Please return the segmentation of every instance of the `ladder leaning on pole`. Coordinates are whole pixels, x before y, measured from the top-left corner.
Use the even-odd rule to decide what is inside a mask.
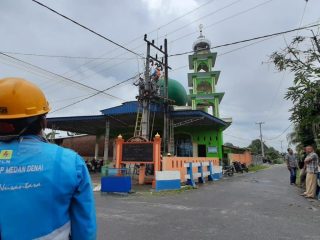
[[[169,120],[169,145],[168,149],[169,153],[174,154],[174,124],[173,120]]]
[[[141,136],[142,124],[142,118],[143,110],[141,104],[139,104],[137,111],[136,120],[134,134],[135,138],[137,136]]]

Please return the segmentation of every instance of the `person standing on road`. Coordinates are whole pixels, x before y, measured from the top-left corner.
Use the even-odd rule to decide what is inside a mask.
[[[304,148],[303,153],[303,157],[302,155],[301,159],[298,164],[300,169],[300,187],[304,189],[305,189],[306,181],[306,164],[304,163],[304,159],[305,159],[307,155],[306,150],[306,148]]]
[[[64,240],[71,239],[92,240],[96,239],[96,223],[95,210],[92,186],[89,174],[83,159],[73,151],[48,143],[42,135],[46,125],[46,115],[50,110],[49,105],[42,91],[32,83],[22,79],[14,78],[0,79],[0,206],[0,240],[9,240],[37,239]]]
[[[287,163],[287,167],[290,172],[290,183],[291,185],[295,185],[296,183],[296,174],[298,165],[296,157],[291,148],[288,148],[287,150],[288,152],[285,157],[286,163]]]
[[[317,182],[318,164],[319,160],[318,159],[318,155],[314,152],[314,148],[311,146],[307,146],[306,149],[306,153],[308,154],[304,161],[306,165],[306,170],[307,174],[306,179],[306,190],[302,195],[306,197],[307,198],[314,198],[316,193]]]

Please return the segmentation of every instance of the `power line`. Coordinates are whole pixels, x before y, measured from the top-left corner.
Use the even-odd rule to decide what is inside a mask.
[[[257,44],[271,39],[277,36],[275,36],[268,38],[264,39],[251,43],[248,44],[231,50],[229,51],[227,51],[217,55],[217,57],[221,57],[226,55],[243,49]],[[176,68],[172,70],[170,70],[172,71],[170,72],[175,71],[188,67],[190,65],[186,64],[188,65],[184,65]]]
[[[99,91],[98,92],[86,97],[74,102],[62,107],[57,109],[53,111],[50,112],[53,113],[67,108],[71,106],[73,106],[79,103],[96,96],[100,94],[105,93],[105,91],[107,91],[120,85],[133,79],[137,77],[138,76],[135,76],[131,77],[114,85],[111,86],[103,90]]]
[[[56,58],[76,59],[80,59],[95,60],[105,60],[122,59],[122,60],[124,59],[128,60],[132,59],[136,59],[135,57],[129,58],[118,58],[112,57],[108,58],[98,57],[77,56],[58,55],[42,54],[30,53],[14,52],[2,51],[2,53],[13,55],[31,56],[38,57]]]
[[[290,33],[296,31],[310,28],[320,26],[320,23],[317,24],[309,25],[302,27],[292,29],[284,31],[260,36],[248,39],[242,40],[224,44],[214,46],[209,49],[214,49],[224,47],[238,44],[242,43],[256,40],[270,37],[285,34]],[[194,51],[189,51],[185,52],[169,55],[169,57],[178,56],[187,54],[194,53]]]
[[[276,139],[282,136],[293,124],[292,122],[281,134],[275,137],[269,139],[265,139],[269,141],[272,140]]]
[[[85,88],[96,91],[97,92],[101,92],[97,89],[82,83],[80,83],[76,81],[69,78],[67,78],[63,76],[47,70],[37,66],[29,63],[25,61],[19,59],[11,56],[4,53],[0,52],[0,55],[2,55],[6,57],[22,63],[42,71],[58,77],[64,79],[64,80],[72,83]],[[119,100],[123,101],[124,99],[117,97],[107,93],[102,93],[110,97],[115,98]]]
[[[235,138],[236,139],[237,139],[245,141],[252,141],[252,139],[244,138],[232,135],[225,133],[222,134],[228,136]]]
[[[150,32],[148,32],[148,34],[152,33],[182,18],[188,15],[206,5],[214,1],[215,0],[211,0],[190,11],[180,16],[161,26]],[[234,2],[215,11],[208,14],[203,17],[201,17],[194,21],[190,23],[190,24],[201,19],[202,18],[206,17],[214,13],[216,13],[224,9],[233,5],[238,2],[242,1],[243,0],[238,0]],[[99,71],[94,73],[88,76],[91,76],[99,73],[125,62],[126,61],[122,61],[122,62],[108,66],[110,67],[100,69]],[[63,74],[64,75],[77,69],[83,66],[95,61],[96,60],[91,60],[87,62],[74,69]],[[108,62],[108,60],[99,63],[94,66],[95,69],[98,66],[102,65],[106,62]],[[137,37],[126,43],[129,44],[139,39],[141,37]],[[175,32],[182,28],[179,28],[174,31],[160,37],[162,38],[166,36]],[[135,50],[139,48],[145,44],[141,44],[136,47],[132,49]],[[120,56],[123,56],[125,53],[118,55],[110,59],[114,59]],[[70,75],[69,77],[75,76],[77,73]],[[113,52],[112,50],[107,53]],[[107,54],[104,54],[100,56],[103,56]],[[84,78],[88,77],[87,75],[86,77],[82,77]],[[85,70],[85,72],[87,71],[89,70]]]
[[[299,27],[303,26],[302,25],[306,10],[308,3],[308,1],[306,1],[305,4],[303,11],[302,16],[300,20]],[[298,30],[297,34],[297,36],[299,32]]]
[[[181,27],[177,28],[171,32],[167,33],[159,38],[163,38],[168,35],[175,33],[180,30],[193,23],[198,21],[203,18],[207,17],[213,14],[223,10],[243,0],[237,0],[227,5],[214,11],[187,24]],[[215,0],[211,0],[201,5],[195,9],[192,10],[183,15],[178,17],[167,23],[148,33],[149,34],[158,30],[163,27],[168,25],[181,18],[210,3],[214,1]],[[115,64],[107,68],[108,69],[114,66],[116,66],[124,62],[126,61],[124,61],[117,64]],[[139,48],[145,44],[140,44],[140,45],[132,49],[134,50]],[[101,65],[106,62],[103,62],[98,64],[94,67],[96,67]],[[93,73],[96,74],[106,70],[101,69],[99,72]],[[117,55],[117,56],[121,56],[125,54],[119,54],[121,55]],[[132,41],[134,41],[140,38],[137,38]],[[270,1],[272,0],[268,0]]]
[[[162,25],[147,33],[148,34],[150,34],[159,30],[164,27],[165,27],[182,18],[209,4],[210,3],[214,2],[216,0],[211,0],[207,2],[206,2],[198,7],[176,18]],[[91,63],[95,61],[96,60],[91,60],[87,62],[72,70],[65,73],[64,74],[64,75],[70,72],[74,71],[79,68],[83,66]],[[140,36],[135,38],[125,43],[125,45],[128,44],[130,44],[142,38],[144,36],[142,35]],[[109,51],[99,56],[104,56],[109,53],[114,52],[116,49]],[[141,47],[142,46],[144,46],[144,44],[140,44],[140,45],[132,49],[135,50]],[[175,31],[160,37],[161,38],[165,37],[165,36],[175,32]],[[102,62],[95,66],[99,66],[106,62]],[[116,55],[116,57],[124,55],[125,54],[119,54],[121,55]],[[74,76],[76,74],[74,74],[70,76]],[[233,5],[232,3],[230,6]],[[118,65],[116,64],[117,65],[112,65],[114,66]],[[224,7],[225,8],[229,6]],[[215,11],[218,12],[218,11],[219,10]],[[199,17],[198,21],[200,19]],[[191,21],[190,25],[192,23]],[[242,0],[237,0],[240,1]],[[221,8],[220,10],[222,10]]]
[[[142,55],[135,52],[116,42],[95,31],[72,19],[64,15],[49,7],[38,1],[34,0],[32,0],[32,1],[41,6],[48,9],[49,10],[54,13],[66,19],[83,28],[105,40],[106,40],[111,43],[121,48],[138,56],[143,57]]]
[[[213,26],[228,20],[243,14],[253,10],[272,1],[274,0],[268,0],[261,3],[249,8],[242,11],[236,13],[232,15],[222,19],[209,25],[203,28],[205,29],[209,28]],[[197,31],[193,31],[193,32],[186,34],[171,41],[169,42],[172,43],[182,39],[194,34],[195,33],[197,33]]]
[[[167,26],[176,21],[194,12],[198,10],[204,6],[205,6],[217,0],[210,0],[206,2],[199,6],[180,16],[179,16],[176,18],[158,27],[154,30],[148,33],[149,34],[154,32],[162,28]]]
[[[92,94],[87,94],[85,95],[84,95],[73,97],[66,98],[57,100],[52,100],[50,101],[51,105],[53,103],[61,102],[65,102],[67,101],[76,99],[81,98],[87,97],[88,96]]]
[[[238,3],[244,0],[237,0],[233,2],[229,4],[228,4],[225,6],[211,12],[194,20],[193,21],[186,24],[180,27],[175,29],[172,31],[161,36],[160,38],[162,38],[166,36],[177,32],[189,26],[190,26],[190,24],[197,22],[202,19],[206,18],[221,11]],[[177,39],[176,39],[170,42],[174,42],[184,37],[182,37]]]
[[[271,111],[275,102],[276,99],[280,91],[282,85],[285,79],[286,73],[285,71],[284,71],[278,85],[275,93],[271,101],[271,103],[269,109],[270,113],[267,115],[266,120],[266,121],[270,120],[271,115],[272,115]]]

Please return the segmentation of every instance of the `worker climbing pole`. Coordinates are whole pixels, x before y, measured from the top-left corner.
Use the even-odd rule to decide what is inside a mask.
[[[139,104],[136,120],[134,135],[136,137],[141,137],[147,140],[150,140],[150,135],[152,134],[149,130],[153,128],[154,116],[150,118],[150,110],[152,102],[159,102],[160,99],[162,99],[164,104],[164,119],[163,140],[164,152],[167,152],[167,142],[169,138],[168,101],[168,62],[167,43],[167,39],[164,40],[164,50],[162,46],[158,47],[154,44],[154,40],[151,41],[147,40],[147,35],[145,35],[143,40],[147,43],[146,66],[144,78],[140,77],[138,81],[134,84],[139,87],[139,94],[137,97]],[[161,96],[160,89],[158,84],[158,80],[162,77],[164,77],[164,90]],[[151,56],[151,47],[157,52],[158,52],[164,56],[158,59],[158,54]]]

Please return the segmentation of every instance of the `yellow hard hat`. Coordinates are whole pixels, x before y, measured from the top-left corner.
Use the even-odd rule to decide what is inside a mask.
[[[48,113],[50,109],[49,105],[43,93],[37,86],[30,82],[20,78],[5,78],[0,80],[0,119],[14,119],[31,117],[40,115]]]

